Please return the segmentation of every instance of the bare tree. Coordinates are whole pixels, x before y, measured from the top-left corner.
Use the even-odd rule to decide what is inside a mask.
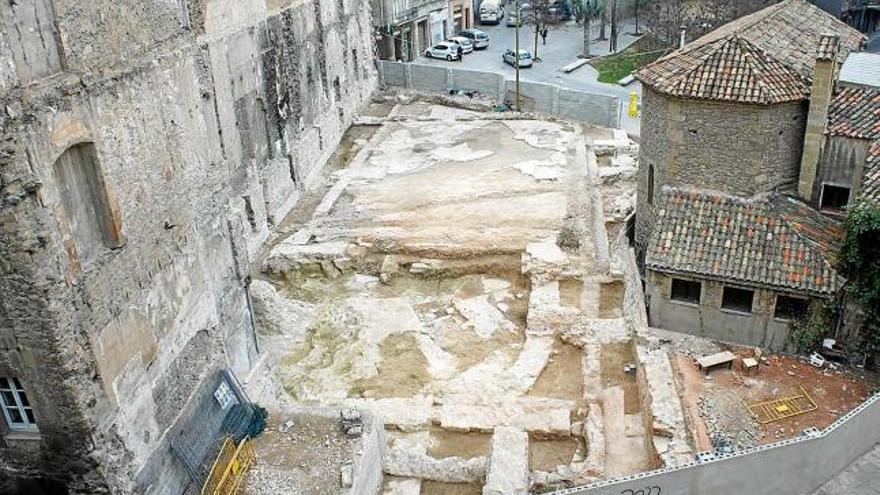
[[[601,0],[603,4],[603,8],[600,21],[600,31],[599,36],[596,40],[602,41],[607,40],[606,32],[607,16],[608,12],[607,5],[609,0]]]
[[[534,27],[534,50],[533,55],[534,59],[539,59],[538,53],[539,41],[542,31],[548,28],[555,19],[555,11],[553,8],[556,0],[533,0],[531,3],[531,9],[530,16],[528,20]]]
[[[619,26],[618,25],[618,0],[610,0],[610,24],[611,32],[609,44],[609,50],[612,54],[617,52],[617,46]]]
[[[633,12],[635,24],[634,31],[633,35],[638,35],[642,34],[639,30],[639,16],[640,12],[643,7],[647,6],[650,0],[632,0],[633,4]]]
[[[583,55],[586,59],[591,57],[591,52],[590,48],[591,42],[591,23],[593,19],[601,17],[605,7],[602,0],[573,0],[572,4],[575,17],[577,22],[582,24],[583,30]]]
[[[651,0],[641,9],[645,16],[646,26],[649,32],[661,43],[671,48],[677,48],[680,30],[684,28],[689,39],[694,39],[702,35],[738,18],[776,3],[781,0]]]
[[[671,48],[676,46],[681,27],[690,22],[691,9],[689,0],[656,0],[645,9],[647,29],[656,39],[661,44]]]

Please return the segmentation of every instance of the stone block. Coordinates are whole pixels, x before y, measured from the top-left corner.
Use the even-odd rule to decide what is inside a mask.
[[[436,419],[443,428],[458,431],[466,431],[477,430],[486,432],[492,431],[499,426],[515,427],[531,433],[560,436],[569,436],[571,427],[570,415],[575,403],[568,401],[546,399],[534,399],[530,400],[513,400],[501,403],[478,405],[454,403],[443,404],[436,413]]]
[[[484,484],[482,495],[527,495],[529,488],[529,437],[527,432],[518,428],[506,427],[497,427],[493,433],[485,486]]]

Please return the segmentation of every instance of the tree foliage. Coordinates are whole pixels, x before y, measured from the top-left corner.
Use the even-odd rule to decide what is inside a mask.
[[[849,209],[845,223],[845,236],[838,260],[838,270],[847,280],[846,292],[862,307],[864,315],[860,330],[864,352],[870,357],[876,358],[880,352],[880,207],[868,200],[861,199]]]
[[[827,301],[815,300],[810,303],[807,313],[798,318],[790,321],[788,332],[789,342],[800,352],[809,352],[818,348],[823,338],[834,325],[840,314],[840,307],[835,300]]]
[[[591,24],[593,20],[601,17],[604,11],[605,7],[603,0],[572,0],[573,11],[576,21],[582,25],[583,29],[583,55],[588,59],[591,55]]]

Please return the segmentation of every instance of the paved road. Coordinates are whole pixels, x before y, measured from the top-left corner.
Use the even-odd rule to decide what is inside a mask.
[[[639,83],[634,83],[627,87],[597,82],[598,72],[588,64],[572,73],[566,74],[561,71],[562,67],[574,61],[583,50],[583,29],[572,22],[558,27],[550,31],[547,38],[547,45],[539,44],[538,55],[543,61],[535,63],[533,67],[521,70],[521,77],[523,81],[555,84],[565,88],[595,93],[619,96],[625,111],[629,92],[635,90],[640,93]],[[497,26],[477,26],[489,34],[491,39],[489,48],[465,55],[463,62],[450,62],[443,60],[420,58],[417,63],[442,66],[451,65],[467,69],[487,71],[504,74],[510,81],[515,78],[514,68],[502,62],[502,54],[505,50],[514,46],[514,28],[509,28],[503,23]],[[534,33],[529,26],[525,26],[520,31],[522,48],[534,52]],[[621,50],[634,41],[636,37],[626,34],[632,31],[632,25],[627,22],[622,27],[618,43]],[[622,127],[632,134],[638,135],[638,119],[630,119],[623,111]],[[608,41],[597,42],[593,43],[591,50],[594,55],[608,54]],[[598,33],[598,27],[594,25],[594,35]]]
[[[813,494],[814,495],[880,495],[880,444],[874,449],[863,456]]]

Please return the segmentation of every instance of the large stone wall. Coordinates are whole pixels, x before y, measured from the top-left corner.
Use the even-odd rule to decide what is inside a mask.
[[[734,104],[670,98],[645,87],[642,112],[636,236],[637,252],[641,260],[653,226],[653,214],[647,200],[648,166],[654,166],[654,194],[663,186],[700,188],[733,194],[749,196],[797,183],[807,111],[806,103],[792,103],[770,106]]]
[[[34,481],[63,484],[73,493],[174,493],[185,480],[168,447],[167,433],[190,406],[204,379],[223,367],[242,377],[250,371],[258,353],[247,295],[249,268],[272,229],[291,210],[302,190],[310,184],[376,86],[368,1],[252,0],[121,1],[23,0],[0,5],[0,376],[18,376],[35,408],[39,434],[3,431],[0,440],[0,493],[25,489]],[[92,158],[73,158],[74,165],[89,173],[62,180],[55,162],[72,146],[83,144],[94,151]],[[106,205],[98,222],[102,235],[77,235],[98,205]]]

